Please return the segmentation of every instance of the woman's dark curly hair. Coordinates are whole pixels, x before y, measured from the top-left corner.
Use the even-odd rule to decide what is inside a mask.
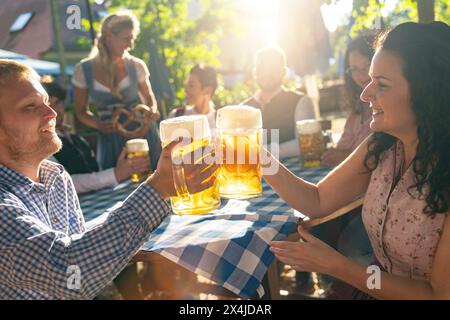
[[[345,54],[344,61],[345,75],[344,75],[347,105],[354,113],[358,114],[362,113],[359,107],[361,105],[360,96],[362,92],[362,88],[361,88],[355,83],[349,70],[350,64],[350,54],[355,51],[367,57],[369,62],[371,61],[374,54],[373,43],[375,39],[375,35],[371,35],[367,35],[358,37],[351,41],[348,46]]]
[[[443,22],[434,22],[426,24],[408,22],[399,25],[389,32],[378,39],[375,47],[379,50],[385,50],[395,54],[401,59],[403,74],[409,85],[412,109],[416,117],[418,141],[417,151],[412,163],[417,183],[408,189],[409,194],[412,189],[417,189],[419,193],[426,201],[425,214],[448,213],[450,201],[450,59],[450,27]],[[365,165],[371,172],[376,168],[383,153],[395,144],[396,138],[385,133],[375,132],[369,143],[368,153],[365,158]]]

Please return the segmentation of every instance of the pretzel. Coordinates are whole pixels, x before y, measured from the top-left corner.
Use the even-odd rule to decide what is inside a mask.
[[[151,122],[147,117],[137,117],[137,112],[148,110],[147,106],[143,104],[138,104],[130,110],[123,108],[117,108],[112,117],[112,121],[116,126],[119,134],[129,139],[140,138],[144,136],[148,130],[150,126]],[[132,122],[136,122],[140,124],[136,129],[132,130],[128,130],[126,127]],[[119,122],[120,116],[123,115],[127,118],[123,123]]]

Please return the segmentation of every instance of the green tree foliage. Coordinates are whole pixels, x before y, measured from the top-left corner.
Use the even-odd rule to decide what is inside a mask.
[[[398,0],[395,9],[387,15],[382,16],[382,11],[385,6],[385,0],[353,0],[353,4],[352,15],[355,21],[350,31],[350,36],[354,38],[361,34],[371,30],[374,31],[381,29],[388,29],[407,21],[418,21],[418,11],[417,2],[422,0]],[[330,41],[334,50],[334,55],[335,59],[344,55],[346,49],[347,29],[347,25],[343,25],[338,27],[336,31],[330,34]],[[450,24],[450,0],[434,0],[435,20],[443,21]],[[335,62],[324,75],[324,80],[333,79],[339,77],[337,66]],[[323,3],[330,3],[334,1],[343,1],[341,0],[322,0]]]
[[[385,0],[353,0],[353,10],[352,14],[356,19],[355,23],[351,31],[351,35],[353,36],[357,35],[360,31],[370,29],[390,28],[403,22],[410,21],[418,21],[418,9],[417,2],[421,0],[399,0],[393,12],[383,18],[381,14],[383,8],[385,5]],[[450,0],[435,0],[434,4],[435,20],[444,21],[442,22],[450,23]]]
[[[436,20],[443,21],[447,23],[448,24],[450,24],[450,1],[448,0],[436,0],[435,12]]]

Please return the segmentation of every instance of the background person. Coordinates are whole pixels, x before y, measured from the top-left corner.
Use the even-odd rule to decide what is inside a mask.
[[[279,155],[280,159],[296,156],[300,154],[297,137],[296,121],[315,118],[314,107],[312,100],[307,96],[295,91],[289,90],[283,87],[283,83],[287,70],[285,53],[280,47],[266,47],[259,50],[256,55],[255,60],[254,76],[259,88],[254,96],[242,102],[242,104],[260,108],[262,113],[264,130],[275,129],[279,130]],[[270,130],[267,137],[267,143],[271,143]]]
[[[218,83],[216,70],[212,67],[207,65],[197,64],[190,71],[188,79],[185,88],[186,99],[187,105],[179,108],[174,109],[170,112],[168,117],[171,118],[186,115],[197,115],[202,114],[207,116],[209,125],[211,129],[216,129],[215,120],[216,122],[216,109],[213,101],[212,100]]]
[[[97,158],[102,170],[114,167],[127,139],[119,134],[112,120],[115,105],[124,105],[128,110],[140,103],[148,105],[145,118],[152,122],[151,126],[145,136],[149,144],[151,164],[153,170],[156,166],[161,148],[158,130],[155,121],[160,117],[156,107],[156,101],[150,85],[148,68],[143,61],[131,55],[128,51],[133,47],[135,38],[139,32],[139,23],[136,17],[128,12],[119,12],[108,16],[102,20],[98,36],[89,56],[75,66],[73,77],[75,108],[76,115],[80,122],[89,127],[99,130],[97,145]],[[97,116],[89,110],[88,101],[93,103],[97,111]]]
[[[356,148],[371,132],[370,128],[371,112],[368,103],[364,102],[360,99],[361,92],[370,81],[369,72],[370,63],[374,53],[372,46],[374,39],[373,35],[366,37],[358,37],[349,44],[346,52],[344,61],[345,73],[345,84],[347,101],[351,111],[346,121],[343,133],[335,148],[331,148],[325,151],[322,157],[321,165],[336,166],[351,154]]]

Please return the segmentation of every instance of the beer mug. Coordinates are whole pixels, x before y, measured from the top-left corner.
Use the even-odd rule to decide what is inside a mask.
[[[173,212],[178,215],[197,214],[204,214],[216,209],[220,206],[220,198],[217,180],[212,187],[195,194],[190,194],[187,188],[182,165],[177,163],[176,158],[180,159],[184,155],[200,148],[211,144],[211,134],[208,122],[207,117],[203,115],[194,115],[190,116],[184,116],[163,120],[160,124],[160,134],[163,147],[167,145],[172,141],[180,137],[193,139],[192,143],[175,148],[172,153],[173,172],[174,184],[178,196],[171,197],[171,203]]]
[[[306,168],[317,167],[321,165],[321,159],[322,155],[325,150],[325,145],[322,130],[321,124],[319,120],[309,119],[305,120],[297,121],[296,124],[298,135],[298,139],[300,151],[301,165]]]
[[[135,157],[141,156],[145,156],[149,158],[149,148],[148,143],[146,139],[131,139],[126,142],[126,147],[127,159],[131,159]],[[135,183],[142,181],[150,175],[151,171],[144,172],[136,172],[131,175],[131,181]]]
[[[216,120],[219,149],[222,152],[223,162],[218,174],[220,196],[227,198],[242,199],[255,197],[261,195],[262,191],[262,186],[261,181],[262,173],[260,161],[260,154],[262,139],[262,118],[261,111],[256,108],[248,106],[228,106],[218,110]]]

